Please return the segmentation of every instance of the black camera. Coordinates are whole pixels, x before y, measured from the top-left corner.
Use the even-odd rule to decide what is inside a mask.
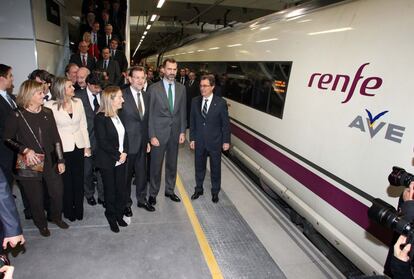
[[[10,262],[7,256],[3,254],[0,254],[0,268],[4,266],[5,265],[10,265]],[[0,278],[3,278],[4,276],[4,274],[0,273]]]
[[[399,167],[394,166],[392,172],[389,174],[388,179],[389,183],[392,185],[399,186],[403,186],[408,187],[413,180],[414,182],[414,175],[407,172],[403,169]]]

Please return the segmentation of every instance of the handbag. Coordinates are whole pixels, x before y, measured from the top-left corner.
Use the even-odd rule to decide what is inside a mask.
[[[43,171],[44,167],[45,156],[46,155],[37,153],[34,155],[38,158],[39,163],[32,165],[28,162],[26,155],[24,155],[19,153],[17,154],[16,167],[16,171],[18,176],[27,177],[36,177],[40,176]],[[43,150],[42,146],[41,145],[33,131],[24,116],[20,110],[19,109],[19,113],[22,117],[33,136],[39,147]]]

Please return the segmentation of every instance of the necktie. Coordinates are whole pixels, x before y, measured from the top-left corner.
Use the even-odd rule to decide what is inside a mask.
[[[17,107],[15,103],[11,97],[6,93],[5,95],[8,102],[13,110],[15,110]]]
[[[143,119],[143,109],[142,104],[140,99],[141,93],[142,92],[138,92],[137,95],[137,106],[139,113],[141,119]]]
[[[87,64],[86,59],[85,55],[82,55],[82,65],[85,66],[86,66],[86,62]]]
[[[190,81],[190,86],[192,86],[193,82],[193,80]]]
[[[95,113],[98,112],[100,106],[97,99],[97,95],[94,94],[93,96],[94,98],[93,102],[94,106],[94,111]]]
[[[47,101],[49,100],[49,95],[45,95],[44,100]]]
[[[172,88],[172,84],[169,84],[168,93],[168,98],[170,111],[172,114],[174,109],[173,102],[173,97]]]
[[[110,45],[109,44],[109,35],[106,35],[106,46]]]
[[[104,70],[106,71],[108,67],[108,60],[105,60],[104,63]]]
[[[112,57],[116,56],[115,55],[115,50],[112,50]]]
[[[185,78],[183,76],[181,79],[181,83],[184,84],[185,80]]]
[[[202,115],[204,119],[206,118],[207,114],[207,107],[208,99],[205,99],[205,100],[202,110]]]

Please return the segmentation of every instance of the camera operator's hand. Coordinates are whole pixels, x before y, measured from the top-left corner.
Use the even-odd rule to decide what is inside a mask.
[[[405,201],[412,200],[414,199],[413,194],[414,196],[414,182],[411,182],[408,188],[405,189],[403,193],[403,200]]]
[[[20,242],[20,245],[23,245],[25,243],[25,239],[24,239],[23,235],[17,235],[19,236],[7,237],[4,238],[2,246],[3,246],[3,249],[7,249],[7,246],[9,243],[12,248],[13,248],[17,246]]]
[[[410,261],[409,260],[409,253],[411,248],[411,244],[408,244],[403,247],[403,249],[401,249],[401,246],[405,244],[407,239],[406,236],[402,235],[401,234],[394,246],[394,256],[400,260],[406,262]]]
[[[14,266],[13,268],[13,266],[5,265],[4,266],[0,268],[0,272],[4,274],[4,279],[13,279]]]

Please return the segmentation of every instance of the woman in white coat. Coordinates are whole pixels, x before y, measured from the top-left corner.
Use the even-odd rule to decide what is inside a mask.
[[[85,112],[81,99],[74,98],[74,88],[72,82],[66,78],[61,77],[57,77],[54,82],[51,89],[52,96],[52,100],[47,102],[45,106],[52,109],[62,143],[63,147],[66,170],[63,176],[64,189],[63,198],[63,209],[64,217],[72,221],[83,219],[84,173],[84,157],[91,155],[90,145]]]

